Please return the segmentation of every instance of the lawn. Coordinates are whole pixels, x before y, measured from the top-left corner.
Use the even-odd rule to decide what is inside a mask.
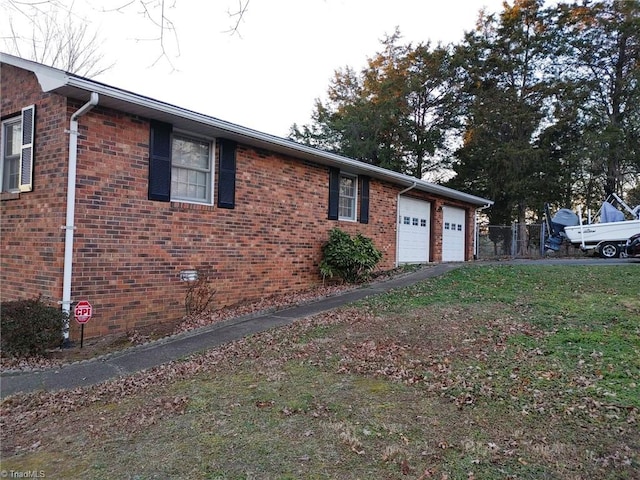
[[[85,389],[13,396],[2,402],[2,471],[43,474],[48,478],[136,479],[169,478],[258,479],[640,479],[640,266],[507,266],[467,266],[437,278],[261,334],[123,379]]]

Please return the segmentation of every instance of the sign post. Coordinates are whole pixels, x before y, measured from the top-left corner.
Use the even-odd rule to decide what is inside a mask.
[[[83,346],[84,330],[84,325],[91,319],[93,311],[92,306],[88,301],[82,300],[77,303],[74,310],[75,320],[80,324],[81,328],[81,341],[80,348],[84,347]]]

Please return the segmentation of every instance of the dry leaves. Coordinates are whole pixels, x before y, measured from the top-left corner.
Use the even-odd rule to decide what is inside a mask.
[[[539,347],[521,348],[508,354],[513,355],[506,370],[491,362],[507,352],[510,338],[516,335],[539,339],[548,334],[512,316],[490,317],[470,308],[420,310],[397,322],[389,316],[380,317],[367,308],[359,307],[332,311],[225,345],[181,362],[171,362],[144,372],[89,388],[51,393],[39,393],[10,397],[2,405],[1,434],[5,453],[39,448],[33,428],[44,417],[77,411],[88,406],[96,407],[123,402],[151,389],[162,392],[164,387],[177,380],[184,381],[201,373],[211,374],[248,363],[267,379],[279,379],[284,365],[291,360],[344,374],[381,378],[401,383],[450,402],[462,410],[471,410],[480,403],[498,399],[525,415],[542,415],[554,420],[579,416],[606,426],[608,418],[625,420],[620,435],[627,435],[637,428],[638,411],[595,400],[589,393],[596,383],[596,378],[587,372],[586,364],[570,373],[545,358]],[[182,414],[189,405],[189,397],[160,395],[152,404],[129,409],[126,417],[92,423],[90,429],[95,435],[117,426],[110,422],[125,421],[135,433],[169,416]],[[399,445],[392,444],[378,454],[382,461],[394,464],[402,475],[413,475],[419,478],[448,478],[448,474],[434,466],[427,469],[408,456],[409,439],[400,437]],[[533,451],[533,442],[510,442],[494,439],[473,451],[476,466],[484,461],[511,459],[524,465],[531,461],[522,451]],[[336,427],[336,437],[351,455],[372,455],[366,432],[343,424]],[[634,456],[633,452],[594,453],[590,461],[604,467],[627,464]],[[448,438],[438,438],[433,445],[440,450],[449,452],[461,448]],[[268,412],[277,405],[267,397],[252,401],[256,409]],[[552,387],[561,382],[582,393],[570,397]],[[285,418],[298,413],[293,407],[283,406],[276,411]],[[469,471],[466,478],[479,478],[477,472]],[[551,388],[541,390],[540,381]]]

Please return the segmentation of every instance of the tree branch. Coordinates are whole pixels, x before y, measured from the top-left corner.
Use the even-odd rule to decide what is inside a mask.
[[[238,0],[238,8],[236,12],[227,11],[229,17],[233,19],[235,16],[235,24],[228,30],[224,32],[232,35],[236,34],[240,35],[239,32],[239,26],[246,12],[247,12],[250,0]]]

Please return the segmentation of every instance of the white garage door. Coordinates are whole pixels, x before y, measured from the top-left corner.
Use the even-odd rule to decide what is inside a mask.
[[[427,263],[429,259],[430,215],[430,203],[425,201],[410,198],[400,197],[399,202],[398,237],[398,263]]]
[[[466,236],[465,221],[465,211],[464,209],[447,206],[443,206],[443,236],[442,261],[465,261],[465,240]]]

